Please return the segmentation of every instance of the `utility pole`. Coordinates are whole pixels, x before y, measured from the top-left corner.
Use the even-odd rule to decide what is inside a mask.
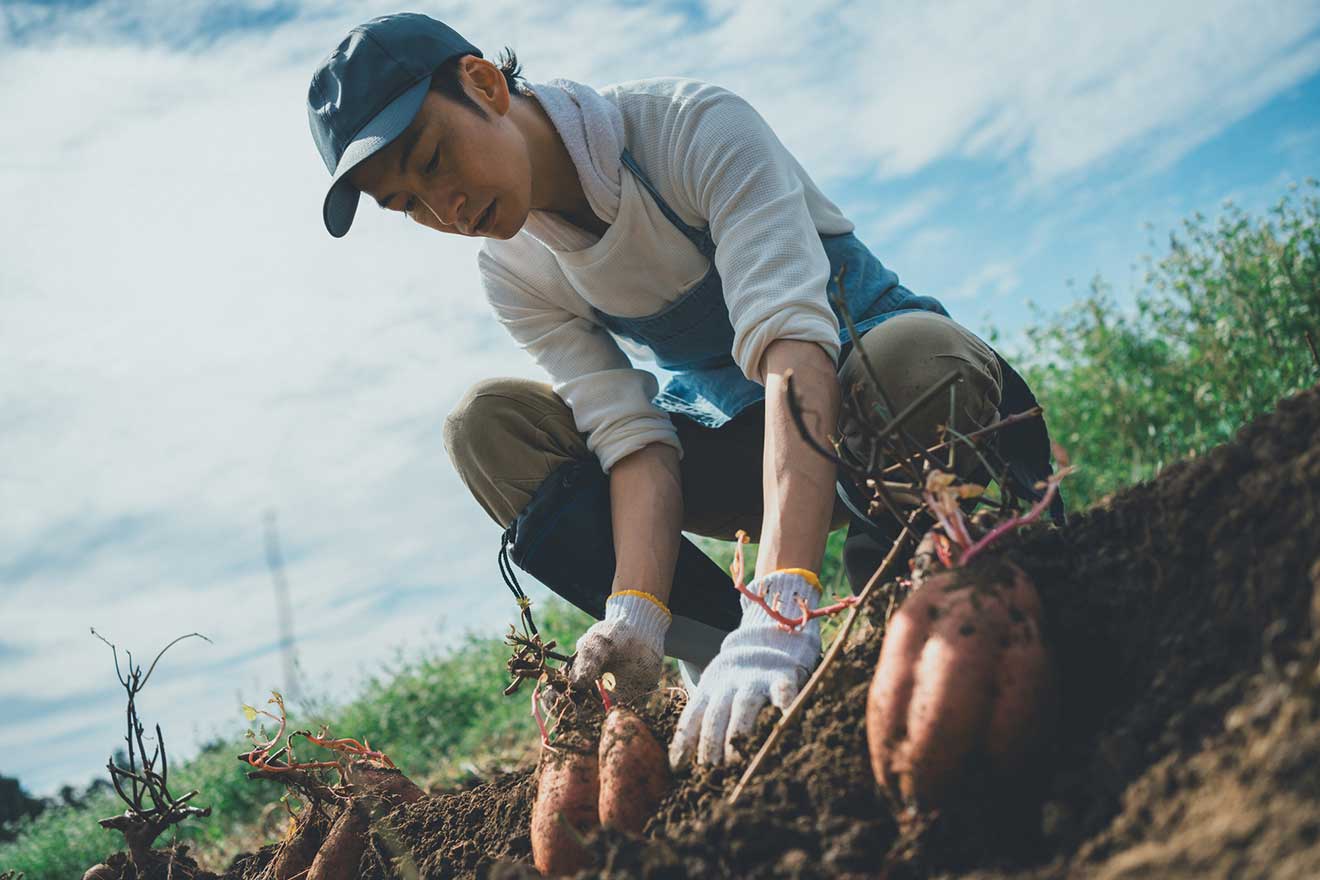
[[[276,613],[284,681],[283,693],[291,702],[302,698],[297,676],[296,657],[293,628],[293,613],[288,583],[284,570],[284,564],[279,541],[276,513],[272,507],[265,512],[264,527],[266,561],[272,577],[276,601]]]

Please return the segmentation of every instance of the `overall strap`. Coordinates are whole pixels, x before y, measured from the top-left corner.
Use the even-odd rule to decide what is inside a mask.
[[[700,252],[709,258],[714,254],[714,243],[707,229],[697,229],[685,223],[673,210],[663,198],[637,163],[629,151],[625,148],[620,157],[623,164],[632,171],[642,185],[651,195],[664,216],[689,239]]]

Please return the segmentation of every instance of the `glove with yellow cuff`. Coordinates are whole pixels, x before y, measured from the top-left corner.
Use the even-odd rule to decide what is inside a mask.
[[[785,631],[765,608],[743,595],[741,602],[743,611],[740,625],[723,640],[720,651],[706,668],[679,719],[669,751],[670,765],[676,769],[695,751],[698,763],[718,764],[735,756],[730,744],[734,735],[749,733],[767,700],[784,712],[793,701],[820,657],[821,643],[819,619],[810,619],[805,625]],[[810,610],[818,605],[820,590],[818,576],[804,569],[783,569],[766,575],[748,585],[750,591],[763,595],[767,604],[788,618],[802,617],[801,602]]]
[[[577,655],[568,672],[573,688],[588,688],[607,671],[615,677],[615,695],[626,702],[656,687],[662,669],[665,636],[671,623],[671,612],[657,596],[637,590],[624,590],[610,595],[606,600],[604,619],[592,625],[576,642]]]

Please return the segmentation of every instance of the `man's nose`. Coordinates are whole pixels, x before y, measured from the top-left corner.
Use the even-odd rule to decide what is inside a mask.
[[[461,227],[462,212],[466,204],[466,196],[456,195],[444,197],[440,217],[445,224],[452,227]]]

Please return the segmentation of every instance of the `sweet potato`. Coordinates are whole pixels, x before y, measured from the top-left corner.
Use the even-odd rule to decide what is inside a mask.
[[[287,837],[280,845],[271,864],[270,873],[272,880],[304,880],[326,835],[326,822],[316,810],[306,809],[294,820],[295,826],[292,836]]]
[[[639,834],[646,821],[669,787],[670,773],[666,753],[639,715],[623,707],[615,707],[608,714],[603,724],[599,749],[600,782],[599,817],[601,825]]]
[[[331,827],[311,864],[306,880],[352,880],[358,876],[360,863],[367,844],[369,821],[364,811],[351,800]]]
[[[543,875],[573,873],[589,864],[590,856],[577,839],[598,824],[599,758],[595,749],[580,750],[561,745],[543,749],[537,792],[531,819],[531,839],[534,863]]]
[[[866,721],[871,764],[877,782],[903,802],[925,808],[940,806],[971,761],[983,760],[991,774],[1004,778],[1020,771],[1031,751],[1050,734],[1056,701],[1053,668],[1040,631],[1041,610],[1037,592],[1022,569],[1007,561],[977,568],[974,574],[961,570],[934,573],[904,603],[891,619],[869,691]]]

